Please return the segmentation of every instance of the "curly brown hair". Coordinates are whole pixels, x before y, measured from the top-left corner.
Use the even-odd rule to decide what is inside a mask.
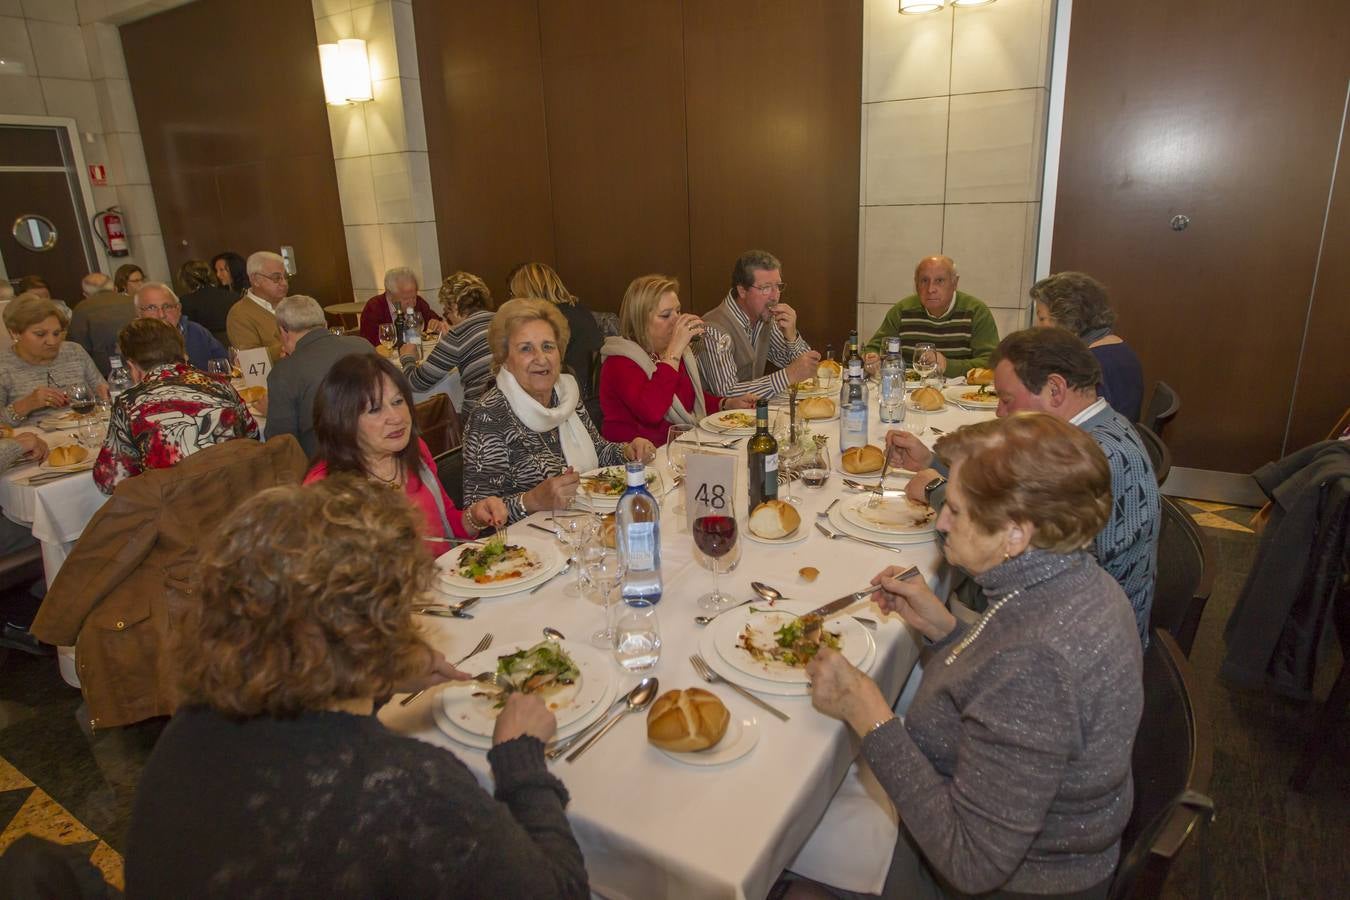
[[[1045,413],[1019,413],[1008,417],[980,422],[939,438],[933,450],[952,469],[961,464],[957,479],[971,518],[988,535],[1009,522],[1030,523],[1035,527],[1031,545],[1063,554],[1090,544],[1109,518],[1112,502],[1109,465],[1102,450],[1087,432]]]
[[[1079,336],[1094,329],[1113,327],[1115,320],[1115,314],[1109,303],[1107,289],[1101,282],[1083,273],[1070,271],[1058,273],[1039,280],[1029,289],[1030,296],[1035,302],[1043,304],[1056,325]]]
[[[338,475],[309,485],[273,487],[250,498],[225,519],[199,564],[194,593],[200,601],[180,631],[176,646],[181,703],[205,705],[230,717],[290,717],[346,700],[379,697],[429,667],[430,651],[412,620],[412,604],[431,584],[434,566],[421,544],[421,517],[399,493],[357,475]]]

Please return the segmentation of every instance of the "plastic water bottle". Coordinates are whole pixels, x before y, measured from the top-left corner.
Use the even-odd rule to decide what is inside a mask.
[[[629,461],[626,467],[627,489],[620,499],[616,511],[616,535],[618,549],[626,569],[621,591],[624,602],[630,604],[654,604],[660,601],[662,594],[660,555],[659,505],[647,489],[645,464],[639,461]]]
[[[889,337],[887,341],[887,351],[880,368],[880,395],[879,406],[880,420],[884,423],[898,423],[904,420],[905,383],[903,360],[900,351],[900,337]]]
[[[867,388],[863,373],[861,361],[856,358],[850,363],[847,384],[847,399],[841,409],[840,422],[840,452],[851,448],[863,446],[868,443],[868,411]]]
[[[115,400],[120,395],[132,386],[131,376],[123,366],[120,356],[110,356],[110,373],[107,379],[111,399]]]

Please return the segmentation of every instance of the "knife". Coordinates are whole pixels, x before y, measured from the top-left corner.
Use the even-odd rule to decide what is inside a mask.
[[[803,614],[805,616],[814,615],[826,618],[833,614],[838,612],[869,596],[877,590],[877,586],[870,585],[862,590],[846,595]],[[895,577],[901,580],[909,580],[921,574],[917,566],[912,566]]]

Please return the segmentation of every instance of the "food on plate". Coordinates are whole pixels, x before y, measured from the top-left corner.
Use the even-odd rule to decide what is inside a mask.
[[[601,523],[599,531],[599,539],[604,546],[611,549],[616,549],[616,534],[615,513],[610,513],[601,517]]]
[[[844,451],[841,456],[841,465],[844,471],[854,474],[865,474],[879,471],[884,465],[884,455],[881,449],[873,445],[857,446]]]
[[[83,462],[88,456],[88,449],[76,444],[53,447],[48,456],[48,463],[52,466],[66,466],[73,465]]]
[[[842,364],[834,360],[827,359],[822,361],[818,364],[817,373],[817,379],[827,380],[833,377],[838,377],[842,375],[843,369]]]
[[[905,368],[905,379],[907,384],[918,384],[923,380],[922,376],[913,368]]]
[[[797,406],[798,414],[803,420],[830,418],[835,415],[836,409],[835,401],[826,397],[809,397],[799,401]]]
[[[622,466],[612,466],[591,475],[582,476],[582,484],[588,495],[606,497],[617,497],[626,491],[626,469]],[[650,486],[657,476],[653,470],[648,469],[645,474],[646,482]]]
[[[801,523],[800,515],[792,505],[784,501],[770,500],[760,504],[752,510],[748,524],[751,532],[761,538],[776,539],[785,537],[795,532]]]
[[[482,544],[465,546],[460,552],[455,569],[456,573],[466,579],[470,579],[479,584],[486,584],[509,581],[521,578],[538,568],[540,563],[534,554],[522,546],[508,544],[498,538]]]
[[[913,501],[906,497],[888,497],[877,500],[871,499],[857,507],[857,515],[867,521],[886,528],[916,528],[927,525],[936,518],[936,510],[926,504]]]
[[[799,569],[799,576],[805,581],[809,583],[814,582],[819,575],[819,571],[816,567],[807,566]]]
[[[968,385],[992,385],[994,376],[992,369],[976,367],[968,370],[965,377]]]
[[[729,711],[717,696],[700,688],[669,691],[657,698],[647,715],[647,733],[649,742],[661,749],[674,752],[696,752],[714,747],[725,735],[730,719]]]
[[[774,661],[793,667],[803,667],[812,660],[821,647],[840,648],[840,634],[824,629],[824,620],[818,615],[809,614],[792,620],[775,631],[773,645],[763,646],[756,641],[756,634],[753,624],[748,623],[739,636],[737,646],[746,651],[757,661]]]
[[[911,392],[911,402],[916,408],[927,411],[934,411],[942,409],[945,404],[944,396],[934,387],[923,387]]]
[[[996,393],[992,390],[990,385],[982,385],[978,389],[964,392],[959,395],[962,401],[973,403],[984,403],[997,402],[998,398]]]
[[[241,388],[238,391],[241,398],[247,403],[258,403],[266,397],[267,393],[267,387],[255,385]]]
[[[524,693],[534,693],[551,686],[562,686],[574,684],[580,677],[579,669],[560,643],[550,640],[545,640],[529,648],[498,657],[497,674],[509,681],[517,691]]]
[[[755,415],[745,412],[735,411],[721,414],[716,420],[719,425],[726,428],[756,428]]]

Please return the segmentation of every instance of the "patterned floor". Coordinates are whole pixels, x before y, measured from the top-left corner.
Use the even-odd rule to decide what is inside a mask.
[[[50,796],[6,761],[0,757],[0,824],[0,853],[4,852],[14,840],[28,833],[64,845],[70,845],[79,848],[103,874],[106,881],[121,891],[123,887],[123,857],[86,827]]]

